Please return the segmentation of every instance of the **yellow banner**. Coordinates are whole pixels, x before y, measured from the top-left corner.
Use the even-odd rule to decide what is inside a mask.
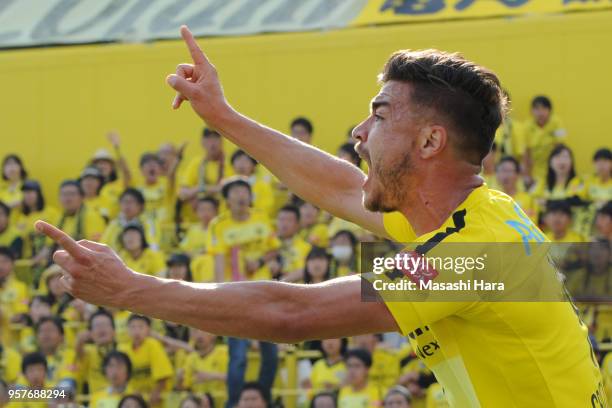
[[[356,19],[351,22],[352,26],[430,20],[473,18],[513,15],[555,13],[579,10],[588,10],[612,8],[612,0],[369,0],[367,4]]]

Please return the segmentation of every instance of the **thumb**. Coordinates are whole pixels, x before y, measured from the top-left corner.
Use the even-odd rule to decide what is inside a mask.
[[[195,84],[175,74],[170,74],[166,79],[167,83],[174,89],[185,97],[189,99],[193,96],[195,89]]]

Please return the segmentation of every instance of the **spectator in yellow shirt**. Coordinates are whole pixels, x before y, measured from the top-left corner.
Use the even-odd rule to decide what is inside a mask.
[[[20,374],[21,366],[21,355],[15,350],[7,345],[0,344],[0,379],[4,380],[9,386],[15,384]]]
[[[555,146],[563,141],[566,136],[566,131],[558,117],[552,113],[552,103],[548,97],[544,96],[537,96],[532,100],[531,107],[532,120],[528,121],[525,127],[525,150],[524,159],[526,172],[531,178],[537,182],[541,181],[545,177],[546,171],[546,161]]]
[[[257,162],[243,150],[238,149],[231,155],[231,164],[235,174],[246,178],[251,186],[252,198],[252,207],[266,213],[270,216],[273,216],[274,194],[271,184],[257,175],[256,170]]]
[[[47,363],[47,381],[51,386],[55,386],[60,382],[68,382],[73,385],[72,389],[76,388],[76,383],[78,372],[75,350],[66,346],[64,340],[64,328],[62,320],[59,317],[53,316],[42,317],[36,326],[36,334],[39,351],[45,356]]]
[[[23,257],[32,260],[34,264],[41,268],[47,265],[50,254],[50,248],[44,235],[35,230],[34,226],[35,220],[42,220],[50,222],[58,223],[60,215],[58,210],[46,202],[39,183],[34,180],[26,180],[22,186],[23,194],[23,199],[20,210],[14,210],[11,216],[13,224],[22,235],[24,240],[24,250]],[[37,280],[35,275],[34,284],[38,284]]]
[[[136,394],[130,394],[132,395],[127,395],[122,398],[118,405],[118,408],[149,408],[149,406],[145,400],[140,395]]]
[[[290,125],[290,135],[304,143],[308,144],[312,144],[313,131],[313,127],[312,122],[308,119],[304,117],[298,117],[293,119]]]
[[[50,384],[46,381],[48,368],[47,362],[45,357],[42,353],[34,352],[25,355],[22,360],[21,367],[22,376],[19,378],[19,382],[14,388],[18,390],[39,390],[50,389]],[[46,408],[48,403],[35,401],[37,402],[29,403],[28,404],[27,408]],[[19,407],[23,407],[23,403],[17,402],[10,402],[7,408]]]
[[[183,379],[182,388],[198,394],[217,391],[224,389],[227,376],[228,361],[229,359],[227,345],[217,345],[217,340],[218,336],[196,329],[191,329],[190,336],[195,350],[189,354],[184,362],[183,371]]]
[[[21,258],[23,250],[23,239],[19,231],[14,227],[10,225],[10,219],[11,209],[4,202],[0,201],[0,245],[3,246],[9,247],[14,254],[16,258]]]
[[[151,248],[155,250],[159,249],[161,238],[161,227],[159,222],[153,218],[144,216],[145,199],[140,190],[133,188],[127,188],[121,194],[119,201],[119,206],[120,210],[118,216],[109,223],[102,236],[101,241],[116,250],[121,248],[120,236],[125,226],[131,223],[140,223],[143,227],[147,241]]]
[[[14,275],[14,264],[15,256],[10,248],[0,246],[0,322],[2,323],[3,335],[8,335],[8,331],[7,327],[8,323],[17,321],[20,317],[19,315],[27,313],[29,300],[27,287],[24,283],[16,279]]]
[[[156,276],[160,276],[165,270],[165,264],[162,254],[149,248],[142,226],[138,223],[129,223],[124,228],[120,238],[123,249],[118,252],[127,266],[142,273]]]
[[[65,180],[60,187],[60,200],[62,207],[63,213],[60,217],[58,226],[76,240],[85,239],[96,241],[100,239],[105,228],[105,221],[97,212],[88,208],[84,203],[84,194],[78,181],[72,180]]]
[[[93,166],[89,166],[82,171],[78,181],[84,194],[84,202],[87,207],[92,210],[95,211],[107,221],[109,220],[109,207],[104,197],[100,194],[104,184],[104,177],[98,168]]]
[[[2,180],[0,183],[0,201],[4,202],[9,208],[13,208],[19,205],[23,198],[22,189],[22,184],[27,178],[27,172],[20,157],[14,154],[10,154],[5,156],[2,163]]]
[[[89,317],[87,331],[80,333],[76,346],[77,358],[82,378],[88,385],[89,393],[93,393],[104,390],[108,385],[107,378],[105,378],[103,367],[104,357],[110,352],[116,349],[114,317],[109,312],[103,309],[99,309]]]
[[[539,204],[544,209],[547,200],[558,200],[570,198],[578,195],[583,188],[583,183],[576,175],[573,154],[570,148],[562,144],[553,148],[548,159],[548,169],[545,180],[535,185],[534,196],[540,201]]]
[[[150,337],[150,326],[151,322],[148,317],[139,315],[132,314],[128,320],[128,327],[130,339],[128,343],[120,344],[117,349],[126,353],[129,357],[132,364],[132,375],[130,379],[130,386],[133,391],[147,396],[151,406],[156,406],[160,404],[162,400],[162,393],[167,387],[168,383],[173,375],[173,369],[167,354],[162,345],[159,341]]]
[[[300,228],[300,213],[297,207],[290,205],[286,205],[279,210],[276,221],[276,234],[281,243],[280,251],[281,261],[281,274],[289,281],[299,281],[303,276],[305,260],[312,247],[312,246],[301,238],[298,233]]]
[[[241,390],[238,402],[236,406],[238,408],[265,408],[269,407],[270,398],[264,387],[262,387],[259,383],[255,382],[250,382],[245,384]],[[227,406],[226,404],[226,408],[234,407],[232,406]]]
[[[140,170],[144,179],[144,183],[137,187],[142,193],[145,199],[145,215],[163,224],[165,222],[171,222],[173,218],[175,191],[175,180],[167,177],[162,174],[162,165],[161,160],[156,153],[144,153],[140,159]]]
[[[411,403],[412,399],[409,390],[404,387],[400,385],[397,385],[391,388],[390,388],[383,400],[383,408],[411,408]]]
[[[523,210],[533,221],[537,223],[537,214],[538,214],[536,202],[531,194],[525,191],[524,186],[519,182],[520,172],[520,164],[514,157],[506,156],[502,157],[496,167],[496,171],[497,183],[501,191],[507,194],[515,200]]]
[[[603,207],[598,210],[596,215],[594,224],[595,230],[595,234],[594,234],[596,238],[605,239],[612,242],[612,201],[608,201]]]
[[[361,349],[352,349],[347,352],[345,356],[347,375],[346,385],[341,388],[338,397],[338,408],[371,407],[380,407],[382,399],[378,387],[370,383],[369,378],[369,370],[372,365],[372,359],[370,354],[367,350]]]
[[[348,342],[345,337],[340,339],[325,339],[321,341],[321,346],[324,357],[316,361],[311,371],[310,384],[315,393],[323,390],[332,391],[338,391],[345,381],[346,377],[346,368],[344,358],[347,348]]]
[[[184,237],[181,241],[179,245],[180,250],[188,253],[192,258],[206,253],[206,244],[209,224],[218,214],[219,204],[218,200],[210,196],[206,196],[201,198],[198,198],[196,206],[196,214],[198,219],[198,223],[191,225],[188,229]]]
[[[367,334],[353,337],[353,346],[359,348],[367,350],[370,354],[372,358],[372,365],[369,371],[369,379],[371,384],[377,386],[381,392],[396,384],[400,375],[400,361],[398,355],[394,350],[384,346],[382,343],[382,334]]]
[[[544,223],[546,227],[546,236],[554,243],[576,243],[585,241],[584,237],[571,230],[572,216],[571,208],[567,202],[563,200],[553,200],[548,202],[545,215],[544,216]]]
[[[114,350],[107,353],[104,357],[102,365],[102,369],[108,386],[103,389],[92,394],[89,406],[91,408],[113,408],[117,407],[121,399],[126,395],[132,393],[128,385],[132,369],[132,364],[127,354]]]
[[[595,203],[596,208],[600,208],[612,199],[612,153],[610,149],[606,148],[601,148],[596,151],[593,157],[593,162],[595,173],[588,178],[586,182],[585,196],[586,200]]]
[[[340,230],[331,238],[330,245],[330,249],[333,259],[331,273],[333,277],[338,277],[347,276],[356,273],[358,269],[358,260],[357,247],[358,241],[355,235],[351,231],[345,230]]]
[[[329,392],[320,392],[313,397],[310,404],[310,408],[336,408],[337,406],[336,396],[335,393]]]
[[[306,241],[312,245],[325,248],[329,245],[329,234],[327,225],[320,222],[320,209],[312,204],[307,202],[302,202],[299,207],[300,211],[300,236]]]

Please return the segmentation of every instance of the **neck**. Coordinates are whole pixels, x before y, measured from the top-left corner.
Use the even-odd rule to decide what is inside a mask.
[[[418,236],[422,235],[439,228],[452,213],[468,196],[474,189],[482,185],[483,181],[478,175],[481,166],[470,164],[466,162],[454,162],[451,166],[447,164],[441,164],[422,172],[413,178],[417,181],[414,186],[410,186],[405,200],[406,204],[398,209],[408,220]]]
[[[566,231],[555,231],[554,233],[553,231],[553,235],[555,239],[555,240],[559,240],[565,237],[567,233]]]
[[[338,354],[336,355],[328,355],[327,357],[327,361],[329,365],[334,364],[342,359],[342,357]]]
[[[558,176],[556,181],[556,185],[562,186],[566,186],[565,185],[568,179],[568,175],[567,174],[563,174]]]
[[[127,386],[126,384],[114,384],[111,386],[113,394],[114,393],[123,393],[125,390]]]
[[[508,185],[502,186],[505,193],[512,197],[516,194],[517,190],[516,184],[512,184]]]
[[[231,210],[232,218],[237,221],[243,221],[247,220],[249,215],[249,211],[248,207],[246,208],[240,208],[235,210]]]
[[[354,391],[359,391],[363,389],[367,386],[367,379],[364,380],[359,382],[353,385],[352,387]]]
[[[132,257],[132,258],[136,259],[142,254],[143,250],[144,249],[136,249],[128,251]]]

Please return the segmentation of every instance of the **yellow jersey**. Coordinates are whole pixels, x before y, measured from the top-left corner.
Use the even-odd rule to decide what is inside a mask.
[[[271,279],[270,272],[266,265],[260,268],[250,276],[246,276],[245,264],[247,260],[256,261],[268,252],[280,248],[280,243],[274,234],[270,221],[266,213],[251,208],[249,218],[244,221],[235,221],[229,211],[223,213],[212,220],[209,226],[208,245],[209,252],[213,255],[225,255],[225,280],[230,281],[243,280],[247,278],[252,279]]]
[[[600,372],[588,336],[588,329],[580,320],[572,304],[567,302],[397,302],[385,302],[403,334],[407,336],[413,349],[435,375],[445,392],[451,407],[550,407],[607,406]],[[406,218],[399,213],[384,214],[384,225],[389,235],[398,242],[428,243],[428,247],[435,246],[438,242],[475,243],[513,242],[520,243],[531,237],[524,236],[519,227],[529,230],[540,241],[545,241],[544,236],[508,195],[482,186],[475,189],[440,228],[417,237]],[[546,260],[541,273],[556,274]]]
[[[226,374],[228,369],[229,357],[227,345],[217,345],[207,354],[203,356],[197,351],[191,352],[186,358],[183,364],[184,374],[184,387],[194,393],[201,394],[208,392],[220,391],[225,389],[225,381],[219,380],[215,380],[203,382],[199,381],[197,377],[198,372],[221,374]]]
[[[38,220],[42,220],[52,224],[53,225],[57,225],[60,218],[60,213],[56,208],[46,204],[44,210],[32,212],[26,215],[21,210],[14,210],[11,214],[12,223],[18,231],[22,234],[24,241],[23,258],[27,259],[33,257],[46,243],[46,236],[36,231],[33,224]]]
[[[303,228],[300,230],[299,234],[301,238],[312,245],[317,246],[322,248],[326,248],[329,244],[329,236],[328,226],[322,223],[318,223],[309,227]]]
[[[161,223],[166,222],[172,222],[172,216],[174,213],[175,195],[175,191],[167,177],[163,176],[160,176],[155,184],[143,184],[138,187],[145,199],[145,215],[150,218],[152,218]]]
[[[150,247],[156,250],[159,249],[160,245],[162,230],[160,224],[156,219],[142,215],[136,219],[128,222],[138,222],[143,228],[145,234],[145,238]],[[109,246],[117,251],[121,249],[120,237],[126,224],[129,223],[120,216],[111,221],[106,227],[100,241],[101,242]]]
[[[21,373],[21,355],[15,350],[9,347],[4,346],[0,346],[0,376],[8,385],[16,383]]]
[[[147,275],[160,276],[166,269],[166,265],[164,259],[163,254],[157,251],[154,251],[150,248],[145,248],[139,257],[135,258],[128,252],[124,250],[119,251],[120,256],[128,267],[133,270]]]
[[[208,237],[208,229],[203,227],[200,223],[190,225],[184,237],[179,244],[179,249],[184,252],[186,252],[193,256],[197,254],[202,254],[206,253],[207,235]]]
[[[165,379],[170,379],[173,375],[173,368],[169,358],[162,344],[157,340],[148,336],[138,348],[134,348],[131,342],[127,343],[119,344],[118,350],[122,351],[128,355],[132,364],[132,374],[129,384],[132,389],[136,392],[146,394],[152,391],[157,381]]]
[[[567,133],[559,118],[555,115],[551,114],[549,120],[544,127],[540,127],[533,119],[528,121],[524,127],[524,141],[525,147],[531,150],[531,159],[533,167],[532,176],[536,179],[544,179],[548,166],[548,158],[551,152],[556,145],[563,142]]]
[[[6,181],[2,180],[0,183],[0,201],[4,202],[8,206],[12,208],[20,204],[23,200],[23,196],[22,187],[23,183],[20,181],[14,184],[12,184]]]
[[[58,227],[64,231],[74,239],[76,240],[85,239],[97,241],[102,235],[106,226],[104,218],[99,214],[83,205],[79,211],[73,215],[61,215],[58,222]],[[53,243],[48,239],[49,244]]]
[[[102,366],[105,355],[109,352],[115,349],[116,345],[114,343],[105,347],[101,347],[95,344],[86,344],[84,348],[84,353],[82,357],[79,361],[79,367],[82,378],[88,383],[90,393],[94,393],[100,391],[109,386],[108,382],[104,375]]]
[[[585,179],[585,187],[584,196],[586,200],[594,202],[598,208],[602,206],[609,201],[612,200],[612,178],[608,178],[606,181],[602,181],[600,178],[595,175],[591,175]]]
[[[123,397],[132,393],[132,391],[128,385],[123,391],[114,390],[110,387],[107,387],[101,390],[92,393],[89,405],[90,408],[116,408]]]
[[[287,240],[281,240],[280,254],[282,259],[282,269],[284,273],[288,273],[303,270],[305,266],[305,260],[312,247],[312,246],[298,236],[297,235]]]
[[[361,390],[356,391],[350,386],[345,386],[341,388],[338,397],[338,408],[365,408],[382,407],[382,398],[379,390],[374,384],[367,384],[367,386]]]
[[[310,376],[310,379],[314,392],[333,389],[334,390],[339,389],[346,376],[346,367],[343,360],[339,360],[333,364],[329,364],[325,358],[321,358],[314,363]]]
[[[372,365],[369,371],[369,382],[373,385],[377,386],[382,393],[396,383],[400,374],[400,361],[397,353],[393,350],[381,348],[376,348],[372,354]]]
[[[215,262],[214,257],[210,254],[206,253],[198,256],[192,259],[190,266],[192,274],[193,281],[198,283],[209,282],[215,282],[215,272],[214,274]]]
[[[9,318],[18,314],[27,313],[29,308],[29,304],[28,289],[25,283],[16,279],[13,275],[9,275],[9,276],[0,288],[0,310],[2,310],[3,318]]]

